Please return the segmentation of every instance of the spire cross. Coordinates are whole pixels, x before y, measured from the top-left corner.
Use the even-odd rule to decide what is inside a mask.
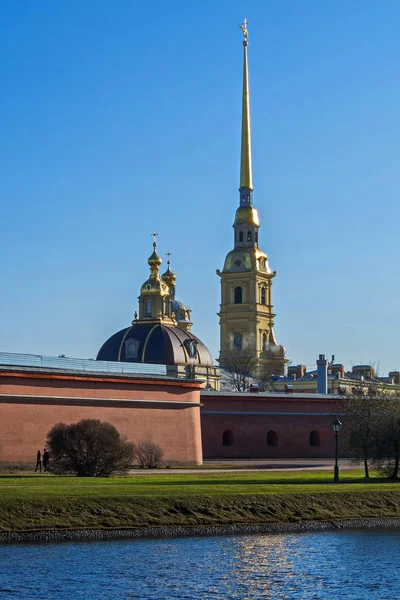
[[[167,263],[168,264],[170,264],[170,257],[172,254],[169,250],[166,254],[168,258]]]
[[[246,16],[244,19],[244,22],[238,26],[241,28],[243,35],[245,39],[246,41],[248,37],[248,33],[247,26],[249,23],[247,20]]]
[[[155,247],[157,244],[157,237],[159,234],[154,230],[152,234],[151,235],[153,238],[153,246]]]

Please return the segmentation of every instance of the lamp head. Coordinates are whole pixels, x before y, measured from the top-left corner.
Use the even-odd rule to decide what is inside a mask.
[[[339,420],[337,416],[335,420],[332,424],[332,427],[334,432],[337,433],[339,432],[342,426],[342,424],[340,420]]]

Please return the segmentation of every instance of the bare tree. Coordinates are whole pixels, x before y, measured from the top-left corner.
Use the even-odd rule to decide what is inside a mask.
[[[400,456],[400,398],[394,394],[383,399],[380,408],[377,421],[378,438],[374,458],[374,465],[383,473],[391,479],[397,480],[399,478]]]
[[[363,394],[362,392],[346,393],[343,402],[343,409],[346,415],[345,419],[344,436],[347,451],[351,457],[357,461],[362,459],[364,467],[365,478],[369,478],[369,462],[374,456],[376,452],[377,438],[377,423],[381,400],[382,393],[375,388],[371,388],[367,394]]]
[[[220,363],[228,382],[231,385],[239,392],[243,392],[247,390],[257,368],[258,362],[254,355],[248,352],[240,350],[234,350],[224,355],[223,362]]]
[[[164,453],[161,447],[157,444],[151,441],[142,441],[137,444],[135,451],[135,455],[139,465],[139,467],[156,468],[161,465],[162,458]]]

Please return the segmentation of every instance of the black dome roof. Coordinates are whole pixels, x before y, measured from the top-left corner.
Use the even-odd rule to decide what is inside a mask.
[[[171,365],[176,364],[213,365],[212,358],[206,346],[194,335],[177,327],[164,325],[160,323],[154,323],[135,322],[133,325],[116,333],[107,340],[99,350],[96,360],[146,363]]]

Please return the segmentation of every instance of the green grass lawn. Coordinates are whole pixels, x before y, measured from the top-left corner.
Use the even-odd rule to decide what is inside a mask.
[[[306,493],[351,491],[374,490],[400,490],[399,484],[372,478],[368,481],[363,479],[361,470],[343,471],[340,483],[334,484],[330,473],[313,471],[295,472],[263,472],[231,473],[161,474],[120,476],[107,478],[96,478],[58,477],[46,474],[16,475],[0,475],[0,500],[6,498],[42,498],[46,497],[107,496],[160,497],[203,495],[211,496],[228,494],[230,495]]]
[[[331,473],[311,471],[307,472],[215,473],[134,475],[103,478],[58,477],[50,474],[0,475],[0,530],[64,529],[83,528],[114,528],[210,524],[257,523],[304,520],[322,520],[355,518],[400,517],[400,484],[377,480],[364,481],[362,470],[351,470],[342,472],[340,484],[333,484]]]

